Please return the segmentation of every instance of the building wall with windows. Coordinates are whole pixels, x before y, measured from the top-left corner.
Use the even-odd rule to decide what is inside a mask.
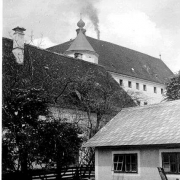
[[[145,105],[159,103],[164,99],[163,95],[165,90],[165,85],[163,84],[152,82],[146,80],[140,79],[134,77],[122,75],[116,73],[110,72],[113,77],[128,93],[136,102],[137,100],[137,104],[141,105]]]
[[[163,163],[162,156],[163,153],[173,153],[177,155],[179,153],[180,155],[180,148],[174,149],[163,149],[156,147],[158,148],[143,148],[141,147],[140,149],[136,148],[124,149],[96,148],[95,160],[96,180],[112,180],[110,179],[117,180],[160,180],[160,176],[157,167],[163,167]],[[114,154],[129,155],[133,154],[137,154],[137,172],[114,172],[114,167],[113,158]],[[175,165],[166,163],[166,167],[171,166],[176,166],[177,171],[176,173],[172,172],[167,172],[166,171],[168,180],[175,180],[180,179],[180,161],[179,156],[176,156],[176,160],[175,158],[176,163]],[[124,162],[124,166],[129,164],[127,163]]]

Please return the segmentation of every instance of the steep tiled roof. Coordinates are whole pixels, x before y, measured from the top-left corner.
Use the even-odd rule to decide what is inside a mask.
[[[177,101],[172,101],[148,106],[131,108],[127,108],[123,110],[117,115],[92,138],[84,145],[88,147],[115,146],[125,146],[148,145],[155,145],[180,144],[180,100],[175,100]]]
[[[85,36],[82,32],[81,29],[76,38],[77,39],[75,39],[67,50],[67,51],[71,51],[82,50],[95,52],[91,45],[90,44],[87,40]]]
[[[163,83],[170,77],[174,75],[171,71],[165,64],[162,60],[150,56],[130,49],[104,41],[95,39],[90,37],[87,37],[87,39],[93,48],[99,56],[99,60],[98,63],[106,68],[106,70],[117,73],[142,79],[159,83]],[[60,53],[64,53],[69,47],[73,41],[73,40],[57,45],[48,49],[51,51]]]
[[[106,89],[110,86],[113,91],[119,90],[123,92],[125,91],[119,87],[119,85],[105,69],[105,68],[99,65],[78,59],[44,50],[31,45],[25,44],[24,55],[24,64],[20,65],[16,63],[15,58],[12,52],[13,45],[13,41],[7,38],[3,38],[3,44],[2,42],[3,50],[3,61],[2,65],[3,81],[3,91],[9,88],[15,87],[22,88],[30,87],[41,88],[45,89],[50,96],[54,97],[60,94],[68,81],[72,81],[82,77],[88,74],[95,76],[95,82]],[[67,104],[61,104],[63,103],[58,101],[57,103],[62,106]]]

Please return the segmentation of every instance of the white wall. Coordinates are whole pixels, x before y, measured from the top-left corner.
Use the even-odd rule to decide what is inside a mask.
[[[87,127],[88,123],[89,122],[88,117],[86,112],[74,109],[67,109],[61,108],[57,106],[51,106],[50,108],[49,106],[49,111],[50,111],[52,116],[56,119],[67,119],[68,122],[75,122],[82,126]],[[91,118],[90,116],[93,125],[95,125],[97,117],[98,116],[94,113],[91,113]]]
[[[88,51],[69,51],[64,53],[69,56],[74,58],[74,53],[81,53],[82,55],[82,60],[93,63],[98,64],[98,55],[95,53]]]
[[[114,150],[106,148],[97,149],[96,147],[95,156],[95,179],[98,180],[159,180],[161,179],[159,173],[157,169],[157,167],[162,167],[162,163],[161,154],[163,152],[180,152],[180,149],[169,149],[149,148],[123,150],[118,149]],[[133,174],[123,173],[114,173],[112,170],[113,166],[112,165],[112,160],[113,154],[114,152],[119,153],[131,153],[137,152],[138,156],[138,173],[131,173]],[[168,180],[180,180],[180,174],[168,175],[167,174]]]
[[[144,102],[147,102],[147,104],[151,104],[160,103],[163,99],[163,95],[161,94],[161,90],[162,88],[164,93],[165,89],[165,85],[152,82],[141,79],[140,79],[133,77],[122,75],[110,72],[114,79],[119,83],[120,79],[123,80],[123,85],[122,87],[132,96],[136,99],[137,98],[142,103],[139,105],[144,105]],[[132,88],[128,87],[128,81],[131,81],[132,85]],[[137,89],[136,88],[136,83],[139,83],[139,90]],[[146,85],[146,91],[143,90],[143,85]],[[154,87],[156,87],[157,91],[158,92],[154,93]]]

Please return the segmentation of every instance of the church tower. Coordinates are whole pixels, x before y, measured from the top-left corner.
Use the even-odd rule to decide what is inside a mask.
[[[88,41],[85,34],[86,30],[84,28],[85,24],[81,18],[77,25],[80,28],[76,29],[77,35],[77,36],[70,46],[65,52],[64,54],[65,54],[72,57],[84,60],[85,61],[86,61],[98,64],[98,56],[99,56],[95,51]]]

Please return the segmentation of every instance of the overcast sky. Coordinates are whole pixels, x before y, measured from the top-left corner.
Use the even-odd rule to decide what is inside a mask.
[[[139,51],[158,58],[160,53],[162,59],[173,72],[180,70],[180,0],[3,0],[3,37],[12,37],[12,29],[17,26],[20,26],[26,28],[26,40],[28,41],[33,32],[34,43],[38,43],[38,39],[43,39],[43,43],[41,43],[44,48],[62,43],[76,37],[76,31],[77,25],[76,25],[80,18],[80,13],[82,13],[82,18],[86,24],[85,28],[87,31],[86,35],[97,38],[97,35],[93,23],[99,25],[100,35],[100,39],[106,41],[110,42],[132,49]]]

